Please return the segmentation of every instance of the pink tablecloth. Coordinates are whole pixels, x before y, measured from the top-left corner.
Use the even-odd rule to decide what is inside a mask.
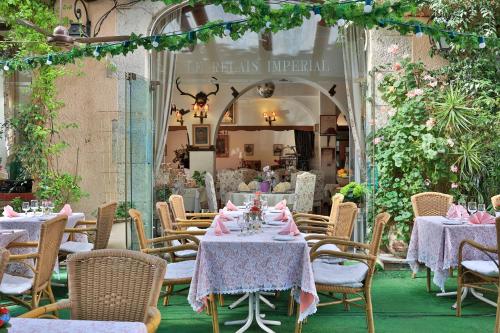
[[[147,333],[147,329],[144,323],[136,322],[122,322],[100,321],[68,320],[37,319],[19,318],[12,318],[10,322],[11,326],[7,332],[10,333],[30,333],[39,332],[62,333],[111,333]]]
[[[460,225],[446,225],[442,223],[448,220],[441,216],[427,216],[416,218],[412,233],[407,256],[407,260],[415,273],[419,270],[419,262],[430,268],[434,273],[433,282],[444,291],[444,286],[449,273],[449,268],[454,268],[458,266],[458,254],[460,243],[464,240],[472,240],[489,247],[497,247],[495,224],[483,225],[466,224]],[[491,260],[487,255],[466,245],[463,254],[463,260]]]
[[[209,228],[206,235],[202,237],[198,253],[194,275],[191,284],[188,299],[195,312],[203,309],[206,297],[211,294],[238,294],[250,292],[294,289],[294,297],[300,303],[302,299],[300,320],[316,312],[316,306],[319,301],[315,286],[312,268],[310,261],[307,243],[302,236],[297,236],[295,241],[277,241],[272,239],[282,227],[265,227],[263,233],[247,236],[240,236],[235,232],[221,236],[215,236],[213,228]]]

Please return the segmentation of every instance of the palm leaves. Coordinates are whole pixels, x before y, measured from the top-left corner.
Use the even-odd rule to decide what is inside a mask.
[[[470,125],[472,124],[473,118],[477,110],[474,108],[468,106],[469,102],[463,92],[450,86],[440,100],[432,103],[434,116],[435,116],[438,129],[442,132],[449,134],[453,132],[461,133],[465,131],[470,131]]]

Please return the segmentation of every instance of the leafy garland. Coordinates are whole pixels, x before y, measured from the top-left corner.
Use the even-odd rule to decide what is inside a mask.
[[[221,5],[225,12],[246,17],[240,20],[228,21],[213,21],[193,30],[150,36],[144,36],[132,34],[129,40],[114,43],[73,47],[70,51],[50,53],[43,55],[24,57],[17,57],[0,61],[0,65],[4,71],[19,70],[31,70],[40,66],[61,65],[75,62],[77,58],[93,57],[99,60],[108,55],[114,56],[127,54],[133,52],[141,46],[148,50],[154,49],[160,51],[164,50],[177,51],[199,41],[205,43],[217,37],[230,36],[233,40],[237,40],[248,31],[258,32],[262,30],[276,32],[301,26],[304,20],[314,15],[322,18],[327,25],[334,25],[343,26],[348,22],[365,28],[382,27],[395,30],[404,35],[414,32],[418,37],[426,34],[435,38],[445,37],[448,41],[461,45],[465,48],[483,48],[487,46],[497,48],[500,44],[499,39],[495,36],[484,36],[447,30],[443,24],[435,23],[426,24],[414,19],[407,20],[403,19],[408,13],[415,13],[417,9],[414,3],[408,0],[395,2],[387,1],[374,5],[371,0],[353,0],[340,3],[336,1],[326,1],[322,4],[296,3],[282,3],[279,9],[271,8],[267,1],[260,0],[254,1],[247,0],[235,1],[224,0],[208,1],[196,1],[190,0],[189,4],[208,4]],[[166,5],[179,4],[182,0],[162,0]]]

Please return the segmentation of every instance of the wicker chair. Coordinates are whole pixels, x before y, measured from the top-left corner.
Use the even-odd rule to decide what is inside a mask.
[[[458,278],[457,299],[456,314],[459,318],[461,315],[462,292],[463,288],[470,288],[497,293],[499,292],[499,285],[500,281],[499,276],[499,266],[498,261],[493,259],[499,254],[500,234],[500,217],[496,217],[497,247],[493,248],[490,248],[471,240],[465,240],[461,242],[458,255]],[[488,255],[492,259],[487,261],[481,260],[463,260],[463,251],[466,246],[471,247]],[[490,287],[491,284],[495,287]]]
[[[15,248],[38,247],[36,252],[26,254],[10,255],[9,262],[21,262],[30,268],[34,273],[34,278],[29,278],[20,276],[16,276],[5,273],[0,284],[0,294],[10,299],[19,304],[31,309],[37,308],[43,294],[47,296],[51,302],[56,302],[51,287],[51,279],[53,270],[55,265],[67,220],[67,216],[58,216],[41,224],[40,237],[39,242],[13,242],[9,244],[8,249]],[[13,295],[24,295],[28,293],[31,293],[31,302],[27,302]],[[35,259],[35,268],[25,262],[26,259]]]
[[[205,175],[205,187],[207,195],[208,205],[210,211],[213,212],[218,212],[218,208],[217,199],[214,180],[212,174],[211,174],[207,172]]]
[[[83,252],[94,250],[98,250],[107,248],[114,220],[117,204],[116,202],[111,202],[104,205],[98,206],[97,221],[78,221],[74,228],[66,228],[64,232],[71,233],[87,233],[91,232],[95,233],[95,238],[94,243],[89,243],[70,241],[65,242],[61,244],[60,250],[63,254]],[[84,228],[79,228],[80,224],[86,227]]]
[[[446,215],[450,205],[453,203],[453,196],[437,192],[424,192],[412,196],[411,200],[415,218],[421,216],[444,216]],[[431,270],[427,266],[426,271],[426,288],[429,293],[431,290]]]
[[[326,234],[331,235],[333,234],[334,226],[337,223],[339,214],[339,205],[343,202],[344,196],[339,193],[332,196],[332,204],[330,214],[330,216],[319,215],[315,214],[301,213],[295,213],[293,217],[297,224],[300,230],[305,233],[309,233]]]
[[[191,226],[200,226],[209,227],[217,213],[186,213],[182,196],[178,195],[171,195],[169,198],[169,202],[172,213],[176,226],[184,228]]]
[[[7,249],[3,248],[0,248],[0,282],[1,282],[10,257],[10,253]]]
[[[368,325],[368,332],[372,333],[375,331],[373,319],[373,314],[371,296],[371,286],[384,226],[388,222],[390,215],[386,213],[381,213],[376,216],[371,244],[366,244],[349,241],[332,237],[318,242],[311,248],[310,254],[316,286],[317,292],[338,293],[352,295],[356,295],[356,297],[344,299],[335,299],[331,301],[318,304],[320,306],[348,303],[365,307]],[[339,257],[360,262],[358,264],[348,265],[331,265],[318,259],[326,256]],[[367,253],[349,253],[338,251],[321,250],[320,248],[328,244],[333,244],[339,246],[347,246],[367,251]],[[302,327],[302,323],[297,320],[295,333],[301,332]],[[297,315],[301,314],[299,305],[297,308]],[[364,305],[355,303],[363,300]]]
[[[500,207],[500,194],[498,195],[496,195],[491,198],[492,206],[495,211],[497,207]]]
[[[142,322],[146,324],[148,333],[156,332],[161,320],[161,315],[157,308],[157,304],[166,267],[164,260],[154,256],[135,251],[125,250],[107,249],[69,255],[68,263],[69,299],[41,307],[19,316],[25,318],[38,318],[56,310],[71,309],[71,319],[80,320]]]

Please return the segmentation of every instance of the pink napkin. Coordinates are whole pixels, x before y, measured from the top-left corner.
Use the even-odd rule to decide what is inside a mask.
[[[11,206],[9,205],[8,205],[4,207],[3,216],[8,217],[16,217],[20,216],[19,213],[15,212]]]
[[[473,224],[494,224],[495,222],[495,217],[486,212],[481,211],[474,214],[469,217],[469,222]]]
[[[274,217],[274,221],[280,221],[284,222],[288,221],[288,217],[286,213],[286,210],[282,210],[278,215]]]
[[[222,210],[219,210],[219,214],[216,217],[217,220],[223,222],[231,221],[234,220],[233,217],[228,214],[226,214],[225,215],[224,210],[220,209]]]
[[[286,204],[286,199],[284,199],[278,203],[273,207],[278,210],[282,210],[286,208],[287,207]]]
[[[228,234],[230,233],[228,229],[221,220],[217,219],[215,222],[215,233],[217,236],[221,236],[223,234]]]
[[[292,220],[288,222],[278,233],[282,235],[290,235],[295,236],[300,234],[300,232],[298,228],[293,220]]]
[[[239,209],[229,200],[226,205],[226,209],[230,211],[236,211]]]
[[[65,204],[59,213],[61,215],[71,216],[72,212],[71,206],[69,204]]]
[[[468,217],[469,215],[466,209],[462,205],[458,205],[452,204],[449,209],[447,213],[446,217],[450,219],[455,218]]]

